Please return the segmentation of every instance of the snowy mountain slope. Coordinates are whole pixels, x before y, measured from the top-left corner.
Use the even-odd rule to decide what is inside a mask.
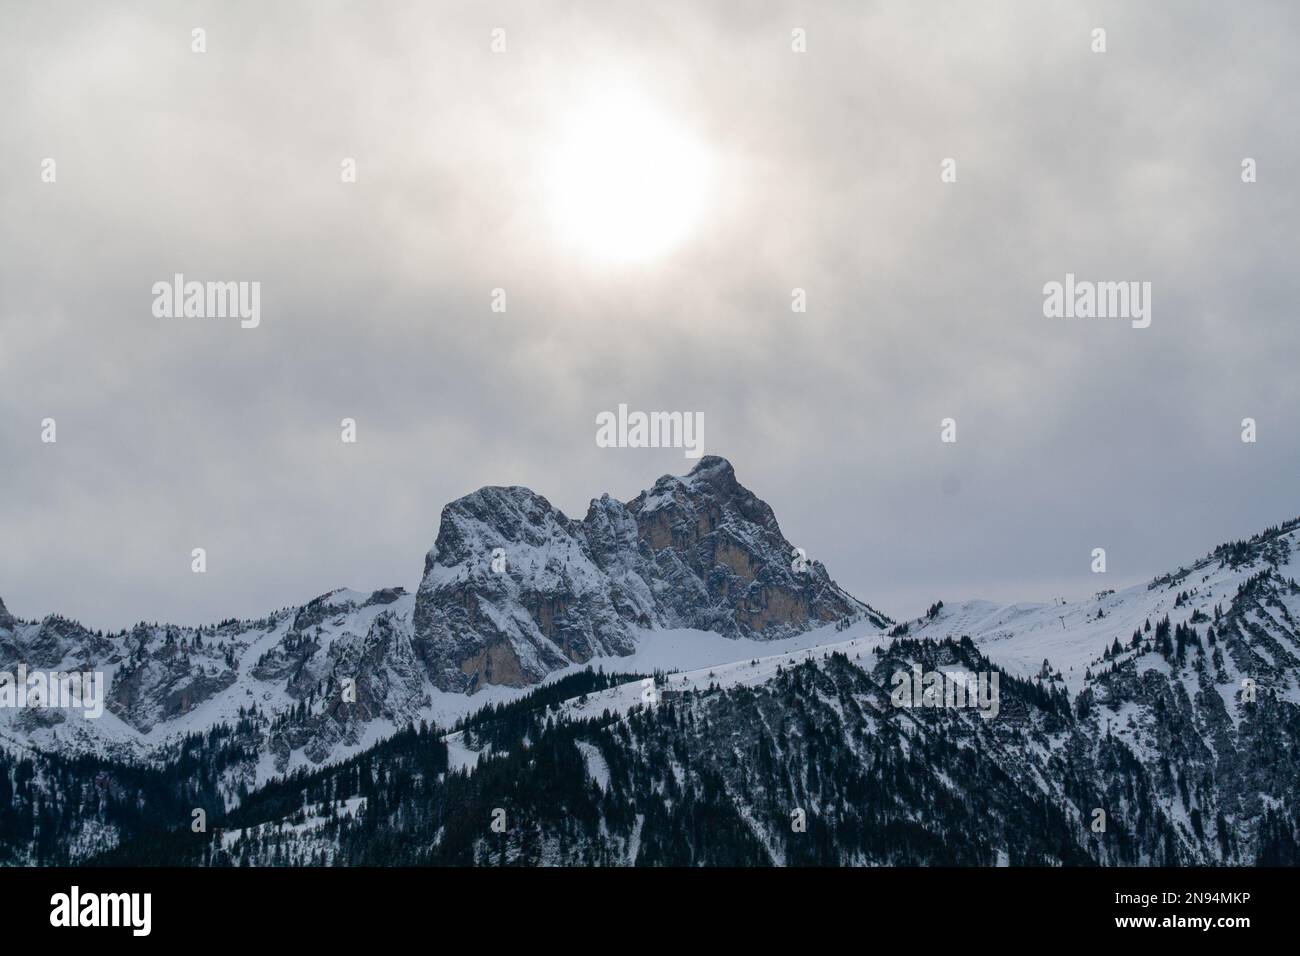
[[[550,585],[625,623],[624,610],[657,614],[624,655],[614,643],[548,670],[541,682],[568,680],[595,663],[622,673],[656,674],[650,702],[641,679],[561,700],[536,710],[483,711],[455,734],[414,724],[431,719],[443,727],[483,705],[509,702],[525,690],[484,681],[475,695],[444,691],[434,683],[414,620],[419,595],[339,591],[256,622],[228,622],[203,632],[154,626],[107,638],[55,617],[36,624],[0,615],[0,660],[29,659],[60,667],[100,658],[123,677],[109,715],[99,722],[39,719],[37,712],[0,712],[0,732],[35,756],[109,743],[151,756],[169,781],[179,747],[209,774],[152,799],[163,808],[202,803],[231,818],[197,862],[387,862],[394,845],[412,862],[765,863],[1300,863],[1300,588],[1296,580],[1299,521],[1220,547],[1189,567],[1140,585],[1059,606],[966,602],[893,627],[867,608],[799,634],[750,623],[708,631],[664,626],[679,613],[714,614],[717,597],[762,580],[770,598],[787,586],[774,566],[781,544],[758,546],[766,521],[749,503],[729,499],[716,509],[691,482],[671,478],[630,506],[596,501],[600,522],[570,522],[521,489],[485,495],[474,507],[507,508],[518,577],[464,590],[480,571],[493,521],[456,519],[428,565],[433,610],[451,592],[479,603],[478,613],[514,612],[494,621],[493,640],[541,637],[563,652],[527,603]],[[968,682],[976,672],[1003,669],[998,714],[896,707],[889,693],[895,677],[915,664]],[[195,852],[192,839],[133,844],[131,820],[110,825],[94,803],[69,823],[68,840],[137,861]],[[501,839],[483,836],[481,815],[504,805],[525,824]],[[55,801],[62,786],[86,793],[58,764],[36,771]],[[732,553],[741,533],[716,518],[730,508],[747,522],[749,559]],[[808,813],[810,841],[791,841],[787,820],[792,807]],[[98,773],[109,789],[124,787],[119,766]],[[340,685],[355,673],[355,700],[344,702]],[[677,585],[643,576],[649,560]],[[809,608],[837,599],[812,587]],[[1090,824],[1099,808],[1111,823],[1099,834]],[[551,617],[552,636],[570,626]]]
[[[1003,844],[996,827],[982,834],[983,847],[964,850],[988,861],[1032,858],[1029,862],[1188,863],[1300,862],[1300,587],[1296,584],[1298,523],[1292,522],[1245,541],[1222,546],[1189,567],[1141,585],[1071,605],[998,605],[983,601],[936,609],[895,637],[876,631],[765,653],[726,664],[712,663],[659,677],[649,700],[645,683],[637,680],[570,700],[550,710],[550,719],[580,725],[593,722],[616,728],[594,763],[592,736],[579,743],[589,778],[613,788],[610,768],[638,758],[611,754],[627,727],[643,728],[646,715],[667,707],[678,732],[684,727],[680,708],[689,707],[710,726],[703,748],[728,739],[709,710],[714,699],[748,704],[752,690],[769,699],[761,721],[768,727],[822,709],[825,726],[816,739],[834,754],[836,788],[844,785],[845,768],[873,759],[839,721],[860,707],[863,686],[876,703],[862,712],[867,735],[894,733],[903,752],[943,753],[950,733],[981,740],[978,760],[994,759],[1000,787],[1054,811],[1049,849]],[[886,693],[896,675],[917,662],[952,675],[968,675],[981,666],[1004,668],[1002,710],[988,721],[968,711],[893,709]],[[768,862],[788,862],[782,820],[754,803],[753,759],[736,760],[754,718],[735,723],[729,742],[714,754],[716,772],[737,779],[724,804],[750,827]],[[797,780],[821,755],[777,732],[761,747],[784,759]],[[468,746],[459,732],[448,737],[450,769],[481,773],[481,758],[512,759],[482,746]],[[852,684],[857,702],[818,690],[820,676],[790,696],[790,674],[808,667]],[[908,772],[935,775],[950,793],[940,800],[970,801],[969,786],[949,770],[929,764]],[[810,813],[829,813],[824,794],[796,792],[788,797]],[[839,862],[881,862],[851,853],[852,839],[821,848]],[[937,819],[913,808],[912,823],[934,827]],[[1108,832],[1092,829],[1099,809],[1110,822]],[[933,725],[953,724],[935,739]]]
[[[527,488],[484,488],[447,506],[416,593],[390,587],[369,594],[342,589],[258,619],[197,628],[145,623],[117,634],[103,634],[53,614],[40,621],[18,621],[0,603],[0,670],[101,671],[109,688],[103,716],[88,720],[79,711],[0,708],[0,739],[15,747],[139,760],[166,760],[187,736],[243,721],[256,730],[258,753],[249,783],[360,752],[415,720],[446,723],[593,661],[634,660],[642,645],[655,660],[727,660],[759,641],[787,641],[828,624],[888,620],[838,588],[817,561],[795,571],[793,550],[768,506],[739,484],[727,461],[706,456],[685,479],[667,476],[627,505],[605,496],[593,501],[583,521],[571,520]]]
[[[1172,626],[1204,626],[1216,619],[1216,607],[1226,610],[1250,579],[1266,572],[1276,584],[1300,578],[1300,529],[1292,524],[1248,542],[1222,546],[1189,567],[1128,588],[1102,591],[1089,600],[1055,604],[967,602],[940,608],[935,616],[906,622],[907,636],[934,639],[970,636],[985,654],[1010,672],[1027,677],[1040,675],[1044,660],[1049,661],[1053,672],[1059,672],[1072,692],[1084,689],[1086,672],[1105,664],[1104,652],[1117,640],[1126,645],[1135,631],[1168,616]],[[1284,592],[1240,624],[1273,634],[1283,656],[1300,653],[1296,643],[1296,603]],[[1297,701],[1295,680],[1282,673],[1278,691]]]
[[[863,618],[845,631],[842,625],[819,628],[791,640],[767,643],[700,640],[696,633],[663,631],[619,663],[621,669],[642,672],[676,670],[661,687],[701,689],[711,684],[724,688],[767,680],[779,667],[834,653],[853,654],[887,646],[897,637],[937,641],[969,637],[984,656],[1009,673],[1031,681],[1059,677],[1072,696],[1096,684],[1089,674],[1129,660],[1165,674],[1171,671],[1154,652],[1145,655],[1128,646],[1134,633],[1168,618],[1172,629],[1224,622],[1222,628],[1267,640],[1267,647],[1257,643],[1243,668],[1231,657],[1223,663],[1230,680],[1263,679],[1280,698],[1300,704],[1300,595],[1287,585],[1300,576],[1300,527],[1294,523],[1275,533],[1262,536],[1253,551],[1237,552],[1239,564],[1230,563],[1228,544],[1184,570],[1118,591],[1106,591],[1086,601],[1052,604],[975,601],[939,607],[935,615],[904,622],[890,633]],[[588,703],[571,713],[584,716],[607,706],[619,711],[640,701],[640,686],[631,684],[588,696]],[[1277,586],[1267,601],[1247,608],[1240,595],[1254,581],[1257,590],[1262,572]],[[1107,654],[1117,640],[1126,648],[1118,655]]]
[[[779,670],[834,653],[853,655],[889,645],[892,640],[884,631],[864,622],[851,629],[862,636],[845,639],[845,634],[835,627],[822,628],[794,638],[774,642],[730,641],[697,631],[673,630],[658,632],[643,642],[634,654],[616,661],[619,670],[646,674],[663,673],[654,683],[656,699],[672,699],[687,691],[758,685],[774,678]],[[565,701],[554,710],[557,716],[575,720],[593,718],[605,712],[620,715],[645,704],[645,679],[627,682]],[[463,733],[455,732],[445,736],[451,750],[451,766],[471,770],[481,754],[490,750],[465,746]],[[737,660],[736,651],[748,652],[750,656]]]
[[[302,811],[283,817],[284,796],[238,817],[238,833],[227,832],[219,853],[201,849],[200,863],[312,862],[566,865],[954,865],[1163,865],[1300,863],[1300,795],[1295,788],[1300,708],[1269,695],[1239,704],[1239,724],[1202,737],[1215,705],[1181,698],[1179,682],[1132,656],[1091,681],[1073,701],[1060,681],[1023,680],[1000,672],[998,716],[990,718],[971,708],[900,707],[890,694],[898,674],[917,670],[986,675],[994,666],[971,641],[894,639],[872,635],[818,648],[670,675],[651,704],[638,680],[526,714],[513,713],[474,727],[475,752],[456,733],[433,771],[413,772],[411,761],[433,744],[374,760],[360,775],[348,767],[303,784]],[[324,823],[317,807],[322,793],[340,804],[360,796],[366,802],[359,818]],[[1163,742],[1154,752],[1104,725],[1132,716]],[[1198,670],[1211,655],[1188,650],[1181,664],[1174,650],[1168,671]],[[404,780],[398,796],[375,781]],[[507,823],[501,832],[488,825],[499,812]]]

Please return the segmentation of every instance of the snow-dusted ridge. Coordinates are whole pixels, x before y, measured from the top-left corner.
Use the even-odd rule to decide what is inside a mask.
[[[69,670],[97,660],[115,680],[109,711],[100,722],[34,711],[0,710],[0,734],[12,750],[98,752],[158,763],[165,777],[187,733],[209,733],[198,753],[211,775],[203,794],[229,816],[216,846],[241,859],[277,863],[281,849],[294,861],[367,860],[364,841],[335,839],[341,829],[404,826],[383,794],[396,783],[427,821],[445,793],[476,804],[475,821],[506,797],[534,835],[509,849],[527,859],[564,863],[566,849],[613,862],[673,859],[694,829],[671,814],[703,798],[743,831],[727,846],[692,846],[718,861],[797,862],[804,851],[787,839],[781,805],[856,820],[834,847],[839,862],[1235,863],[1282,859],[1300,841],[1296,746],[1300,736],[1300,521],[1221,548],[1177,573],[1073,603],[937,603],[926,616],[895,624],[816,577],[802,594],[802,612],[839,606],[848,612],[816,627],[764,616],[752,585],[791,608],[781,540],[759,507],[727,484],[727,470],[711,463],[706,477],[665,480],[632,504],[592,502],[607,521],[571,522],[522,489],[490,489],[453,510],[427,563],[426,593],[337,591],[261,620],[194,629],[145,626],[108,638],[64,620],[14,621],[0,605],[0,656]],[[438,686],[449,652],[433,655],[417,617],[423,599],[426,611],[452,599],[492,637],[476,653],[508,644],[514,662],[541,661],[547,647],[568,655],[531,682],[477,680],[460,690]],[[1004,696],[997,714],[900,708],[888,693],[895,675],[920,665],[954,675],[999,668]],[[544,706],[470,724],[473,733],[402,729],[429,719],[439,726],[593,665],[615,673],[655,674],[654,700],[641,678]],[[101,812],[75,818],[66,841],[77,859],[111,850],[133,830],[105,828]],[[475,825],[459,818],[444,855],[442,818],[413,859],[463,861]],[[574,818],[528,801],[533,791],[583,803],[599,835],[556,835]],[[512,533],[515,577],[485,578],[478,561]],[[324,767],[365,751],[362,759],[250,795],[247,791],[298,768]],[[1121,836],[1096,838],[1086,823],[1096,806],[1111,814]],[[876,837],[913,831],[919,841],[889,852]],[[869,777],[877,806],[845,805]],[[677,615],[701,615],[718,629],[671,626]],[[104,788],[123,787],[124,768],[112,764],[102,776]],[[1006,836],[1042,809],[1041,831]],[[50,770],[36,784],[52,794],[65,777]],[[746,601],[718,601],[719,593],[742,584]],[[472,655],[462,676],[492,677]],[[473,848],[472,859],[500,852],[500,840]],[[583,604],[613,617],[564,616]],[[293,812],[285,814],[282,795],[301,786]],[[599,638],[588,652],[572,653],[582,634]]]
[[[134,761],[167,759],[188,735],[245,721],[260,738],[256,780],[349,756],[421,718],[443,724],[593,662],[624,670],[652,659],[662,668],[696,660],[723,661],[754,645],[807,639],[810,632],[855,621],[883,627],[889,620],[839,588],[816,560],[797,570],[772,510],[738,482],[728,461],[709,455],[685,477],[665,476],[626,505],[606,495],[592,501],[586,518],[573,521],[528,488],[484,488],[446,506],[417,591],[393,588],[367,593],[341,588],[255,621],[230,621],[199,628],[144,623],[115,635],[96,632],[56,615],[32,622],[14,620],[0,602],[0,672],[23,663],[34,669],[102,672],[110,690],[104,715],[90,720],[77,712],[0,709],[0,739],[13,746],[65,753],[88,752]]]
[[[0,738],[7,746],[63,753],[89,752],[132,761],[166,760],[186,736],[245,721],[256,736],[260,755],[250,783],[357,754],[411,723],[427,720],[441,726],[591,665],[622,672],[678,671],[673,680],[716,683],[765,681],[788,655],[882,645],[889,633],[936,640],[969,636],[988,658],[1014,676],[1060,679],[1072,695],[1087,689],[1089,674],[1139,656],[1142,669],[1169,669],[1162,656],[1129,646],[1133,634],[1167,617],[1171,626],[1206,627],[1260,573],[1282,583],[1297,577],[1297,522],[1225,547],[1177,573],[1081,601],[1056,604],[962,602],[899,625],[841,590],[816,561],[800,576],[770,508],[737,482],[726,460],[708,456],[685,478],[667,476],[629,503],[596,498],[583,521],[573,521],[526,488],[486,488],[447,506],[418,591],[390,588],[368,593],[339,589],[257,621],[227,621],[204,629],[142,624],[116,635],[103,635],[55,615],[38,622],[15,621],[0,602],[0,669],[101,670],[111,690],[103,716],[93,721],[76,712],[0,709]],[[1248,660],[1229,655],[1217,667],[1230,713],[1233,681],[1261,678],[1285,700],[1300,700],[1300,688],[1290,662],[1298,658],[1295,594],[1283,587],[1232,624],[1249,638]],[[641,691],[630,687],[602,692],[614,704]],[[1185,672],[1179,677],[1194,698],[1196,678]],[[504,554],[504,572],[492,564]]]
[[[1012,676],[1065,688],[1072,697],[1086,690],[1105,695],[1093,677],[1128,662],[1139,677],[1149,671],[1171,678],[1171,666],[1160,653],[1130,645],[1135,632],[1149,639],[1152,627],[1167,619],[1171,632],[1183,626],[1203,633],[1217,622],[1224,633],[1243,626],[1253,640],[1245,658],[1231,652],[1222,656],[1216,690],[1235,726],[1240,718],[1242,680],[1250,679],[1283,701],[1300,705],[1300,589],[1290,586],[1300,574],[1300,528],[1293,522],[1262,538],[1255,554],[1220,548],[1189,568],[1120,590],[1106,589],[1083,601],[1047,603],[999,603],[977,600],[936,607],[933,615],[920,617],[888,630],[862,623],[852,628],[850,637],[835,627],[823,628],[779,644],[753,645],[725,662],[719,654],[729,648],[686,641],[692,652],[666,641],[659,654],[649,650],[622,661],[620,669],[642,672],[678,669],[656,688],[672,697],[680,692],[761,684],[773,678],[781,668],[839,653],[872,667],[875,653],[901,638],[939,641],[969,637],[982,655]],[[607,711],[618,715],[644,703],[642,682],[631,682],[568,701],[559,710],[570,718],[591,718]],[[1155,759],[1157,746],[1145,733],[1131,704],[1119,708],[1106,726],[1139,752]],[[1237,621],[1222,614],[1264,572],[1282,585],[1261,610],[1246,610]],[[1173,676],[1191,701],[1201,692],[1199,674],[1189,668]],[[469,768],[479,756],[456,739],[455,764]],[[1122,650],[1111,654],[1117,641]]]
[[[267,860],[266,839],[294,860],[344,852],[352,862],[367,862],[364,832],[407,833],[409,815],[439,814],[442,796],[455,794],[456,832],[414,833],[410,859],[458,863],[518,862],[533,865],[775,864],[1188,865],[1298,862],[1300,699],[1300,586],[1295,582],[1297,525],[1288,525],[1248,544],[1216,550],[1211,559],[1146,584],[1060,604],[937,603],[926,616],[886,630],[871,624],[826,628],[780,643],[755,642],[724,663],[715,652],[742,648],[721,638],[717,647],[691,643],[686,655],[666,631],[659,647],[641,646],[635,672],[659,671],[650,700],[642,678],[531,709],[486,716],[447,738],[445,771],[422,777],[408,813],[377,806],[337,841],[316,812],[310,833],[278,812],[248,817],[262,828],[230,844],[233,857]],[[899,676],[918,668],[955,675],[1002,671],[999,709],[901,707],[889,692]],[[414,755],[433,749],[412,740],[393,762],[376,753],[378,779],[406,778]],[[817,841],[790,834],[791,807],[821,828]],[[508,812],[511,829],[487,834],[488,813]],[[1100,810],[1107,827],[1093,828]]]

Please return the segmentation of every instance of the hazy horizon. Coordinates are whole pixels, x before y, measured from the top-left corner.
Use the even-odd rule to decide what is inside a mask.
[[[984,595],[965,595],[954,599],[936,595],[931,599],[919,598],[919,603],[902,613],[880,595],[869,596],[855,591],[836,576],[834,568],[828,568],[831,577],[857,598],[898,621],[921,617],[933,601],[942,599],[948,604],[958,603],[963,600],[990,600],[1031,603],[1049,603],[1061,597],[1071,600],[1084,598],[1093,593],[1085,589],[1077,592],[1001,598],[989,598]],[[374,583],[361,587],[349,582],[335,583],[303,595],[291,596],[285,601],[257,612],[222,616],[255,619],[285,607],[299,606],[314,598],[339,589],[350,589],[365,593],[383,588],[403,587],[413,594],[420,584],[424,551],[416,557],[417,571],[403,580]],[[1199,554],[1191,555],[1168,567],[1151,569],[1149,573],[1139,574],[1131,580],[1116,581],[1108,572],[1105,577],[1094,578],[1099,590],[1103,587],[1119,590],[1144,583],[1157,576],[1173,572],[1202,558],[1216,547],[1229,541],[1245,539],[1266,529],[1261,526],[1209,544]],[[95,621],[80,621],[92,629],[116,630],[130,627],[136,623],[157,621],[184,626],[201,626],[216,623],[216,619],[167,619],[148,616],[107,626]],[[529,489],[548,499],[569,519],[581,520],[587,509],[587,504],[580,509],[567,509],[559,507],[543,490]],[[39,620],[49,613],[64,613],[56,608],[34,615],[21,613],[12,602],[6,601],[9,611],[17,617]],[[751,491],[756,491],[747,485],[743,475],[737,474],[737,479]],[[1280,524],[1298,516],[1289,516],[1268,525]],[[683,477],[689,469],[668,473]],[[649,490],[655,482],[648,482],[643,490]],[[636,495],[629,495],[620,499],[626,502]],[[777,521],[782,519],[777,511]],[[809,556],[820,561],[814,554]],[[1,601],[6,595],[0,594]]]

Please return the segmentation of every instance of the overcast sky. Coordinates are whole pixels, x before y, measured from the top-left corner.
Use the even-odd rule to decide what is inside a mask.
[[[1295,108],[1300,8],[1288,3],[586,3],[212,3],[0,3],[0,597],[20,617],[58,612],[107,629],[145,619],[194,624],[261,614],[338,587],[416,586],[444,504],[485,484],[527,484],[575,518],[603,491],[628,500],[660,475],[690,470],[682,450],[598,449],[594,416],[617,407],[704,412],[706,452],[730,458],[741,481],[774,506],[784,532],[852,593],[899,618],[940,599],[1047,600],[1140,582],[1300,512],[1300,407],[1297,243],[1300,118]],[[603,262],[558,237],[548,157],[597,97],[649,107],[707,156],[708,187],[690,227],[669,250],[634,262]],[[179,272],[192,279],[260,281],[262,321],[154,318],[152,284]],[[1081,278],[1152,283],[1152,323],[1043,317],[1043,283]],[[1108,574],[1090,573],[1092,548],[1107,548]],[[191,548],[207,549],[208,573],[191,574]],[[357,444],[340,442],[341,418],[358,420]],[[1258,443],[1240,441],[1245,416],[1258,420]],[[942,418],[957,420],[957,443],[940,442]],[[1242,158],[1257,160],[1258,183],[1241,182]],[[341,183],[342,158],[356,158],[357,182]],[[807,313],[791,312],[792,288],[807,290]],[[41,443],[42,419],[57,420],[57,443]],[[491,311],[492,289],[507,289],[507,312]],[[206,53],[191,52],[192,28],[206,29]],[[1093,28],[1106,28],[1106,53],[1091,52]],[[957,182],[940,182],[944,158],[956,159]],[[791,50],[792,29],[806,30],[807,53]],[[41,181],[43,159],[56,160],[56,182]],[[493,28],[505,30],[506,52],[491,51]]]

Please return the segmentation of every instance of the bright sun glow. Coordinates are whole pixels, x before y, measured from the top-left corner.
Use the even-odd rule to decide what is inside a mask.
[[[562,133],[547,170],[547,185],[552,216],[563,239],[594,258],[625,262],[649,259],[667,251],[684,239],[701,218],[709,171],[708,157],[703,149],[646,104],[629,97],[610,97],[575,114]]]

